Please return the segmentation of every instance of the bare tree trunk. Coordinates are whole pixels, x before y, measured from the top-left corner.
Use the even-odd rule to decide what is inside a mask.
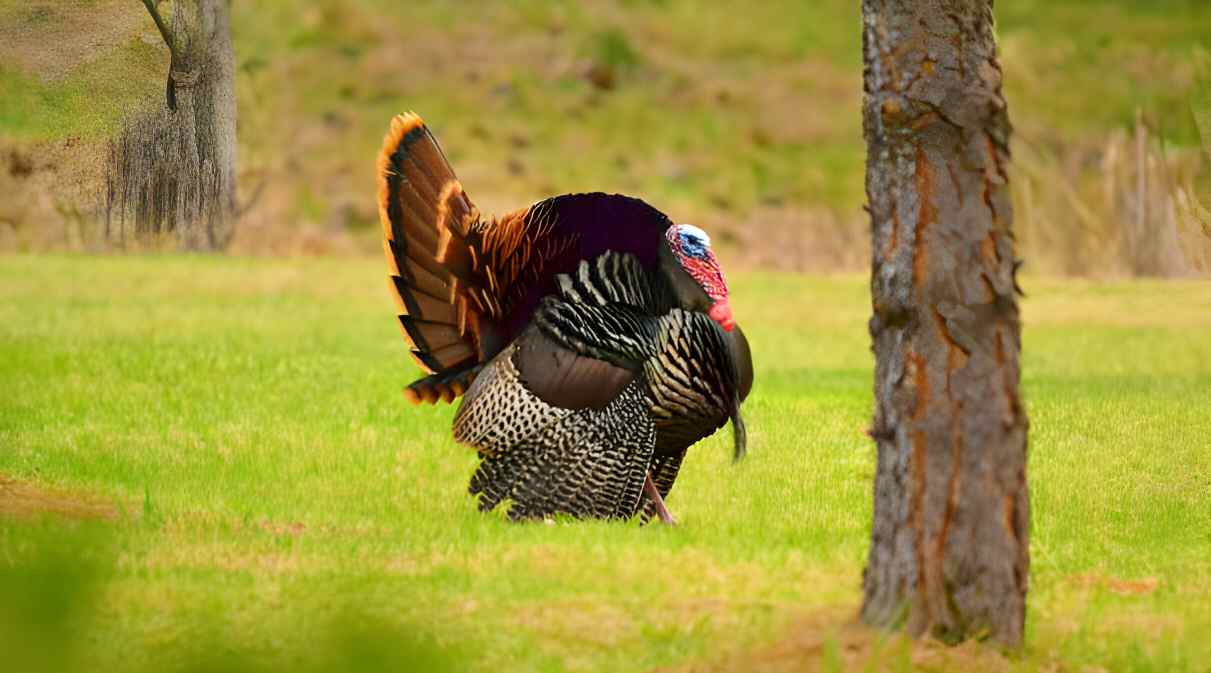
[[[205,41],[198,51],[205,55],[199,68],[201,85],[195,91],[194,107],[202,193],[208,201],[204,211],[202,248],[210,249],[223,248],[232,237],[232,222],[237,208],[236,169],[237,152],[236,139],[235,59],[230,33],[228,0],[197,0],[200,29],[197,34],[204,36]]]
[[[970,637],[987,637],[1012,647],[1022,640],[1029,562],[1029,500],[1026,473],[1027,418],[1019,396],[1020,327],[1016,299],[1014,239],[1007,179],[1009,124],[995,48],[991,0],[863,0],[864,128],[868,152],[866,181],[873,236],[871,333],[876,360],[873,435],[878,449],[872,539],[864,581],[863,620],[881,626],[905,626],[911,635],[928,634],[951,642]]]
[[[149,235],[174,232],[182,249],[211,250],[223,248],[231,238],[237,205],[235,66],[226,0],[175,0],[170,25],[163,19],[154,0],[145,0],[148,9],[172,54],[164,107],[128,120],[119,138],[111,143],[107,166],[106,231],[124,236],[127,218],[132,219],[135,233]]]

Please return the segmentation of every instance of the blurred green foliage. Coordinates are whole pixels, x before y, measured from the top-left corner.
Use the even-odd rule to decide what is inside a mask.
[[[597,61],[616,68],[628,68],[637,65],[641,60],[639,54],[632,46],[626,34],[618,29],[609,29],[592,35],[586,50],[589,56]]]
[[[1211,69],[1200,80],[1190,102],[1192,115],[1196,123],[1203,147],[1211,160]]]
[[[124,608],[107,604],[114,583],[121,575],[120,537],[113,530],[94,523],[68,523],[51,519],[15,523],[0,518],[0,652],[4,652],[4,669],[18,673],[64,673],[97,670],[97,661],[92,655],[114,611]],[[471,646],[466,642],[440,644],[422,628],[389,624],[364,612],[351,597],[331,596],[333,602],[347,606],[335,616],[310,624],[306,644],[298,651],[267,657],[224,631],[219,620],[181,624],[189,635],[173,647],[151,647],[149,652],[131,651],[137,643],[126,644],[119,666],[124,672],[255,673],[283,670],[288,661],[290,670],[305,672],[380,671],[387,673],[438,673],[464,670],[466,658],[456,653]]]
[[[106,548],[105,533],[94,526],[81,525],[67,528],[48,524],[26,528],[0,520],[0,647],[9,670],[35,673],[74,670],[82,664],[76,657],[82,631],[89,627],[97,607],[99,585],[112,562],[112,550]]]

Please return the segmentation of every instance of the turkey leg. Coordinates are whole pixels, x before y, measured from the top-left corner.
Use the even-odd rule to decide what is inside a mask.
[[[651,477],[650,472],[645,475],[644,492],[652,503],[656,512],[663,524],[670,525],[675,525],[676,521],[667,508],[662,498]]]

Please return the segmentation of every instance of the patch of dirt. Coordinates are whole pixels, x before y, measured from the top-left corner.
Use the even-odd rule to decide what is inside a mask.
[[[298,521],[285,523],[268,521],[263,521],[258,524],[261,529],[276,536],[288,536],[294,538],[300,537],[307,528],[304,523]]]
[[[21,7],[0,14],[0,62],[14,64],[27,73],[48,81],[60,79],[76,68],[99,58],[125,43],[133,36],[149,33],[159,40],[153,23],[140,3],[110,0],[93,3],[37,0],[23,3]]]
[[[54,515],[74,519],[100,519],[111,520],[116,519],[119,513],[117,508],[113,503],[99,497],[92,495],[47,488],[0,475],[0,517],[34,518],[46,515]]]
[[[806,617],[793,626],[785,639],[757,650],[734,655],[717,662],[697,663],[674,669],[661,669],[666,673],[731,673],[737,671],[756,673],[813,673],[819,671],[891,672],[905,670],[998,673],[1012,671],[1014,663],[995,649],[971,641],[952,648],[932,640],[913,640],[901,635],[893,635],[864,626],[855,619],[856,609],[834,608]]]
[[[575,600],[554,603],[520,606],[512,619],[527,630],[539,634],[541,642],[560,648],[558,644],[567,639],[569,633],[575,633],[577,639],[601,648],[617,647],[629,632],[636,628],[634,621],[624,609],[589,600]]]
[[[1081,588],[1103,588],[1121,596],[1144,595],[1153,593],[1159,586],[1159,579],[1155,577],[1148,577],[1137,579],[1123,579],[1092,573],[1071,577],[1070,582]]]

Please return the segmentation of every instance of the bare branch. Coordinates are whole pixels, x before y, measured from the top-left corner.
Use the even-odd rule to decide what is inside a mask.
[[[157,7],[158,3],[154,0],[143,0],[143,3],[153,19],[165,43],[169,48],[173,63],[178,61],[178,54],[173,33],[168,27],[159,12]]]
[[[174,34],[168,27],[158,10],[158,0],[143,0],[144,5],[153,19],[162,37],[170,52],[170,63],[165,92],[168,109],[175,111],[177,107],[176,103],[175,86],[173,70],[180,62]]]

